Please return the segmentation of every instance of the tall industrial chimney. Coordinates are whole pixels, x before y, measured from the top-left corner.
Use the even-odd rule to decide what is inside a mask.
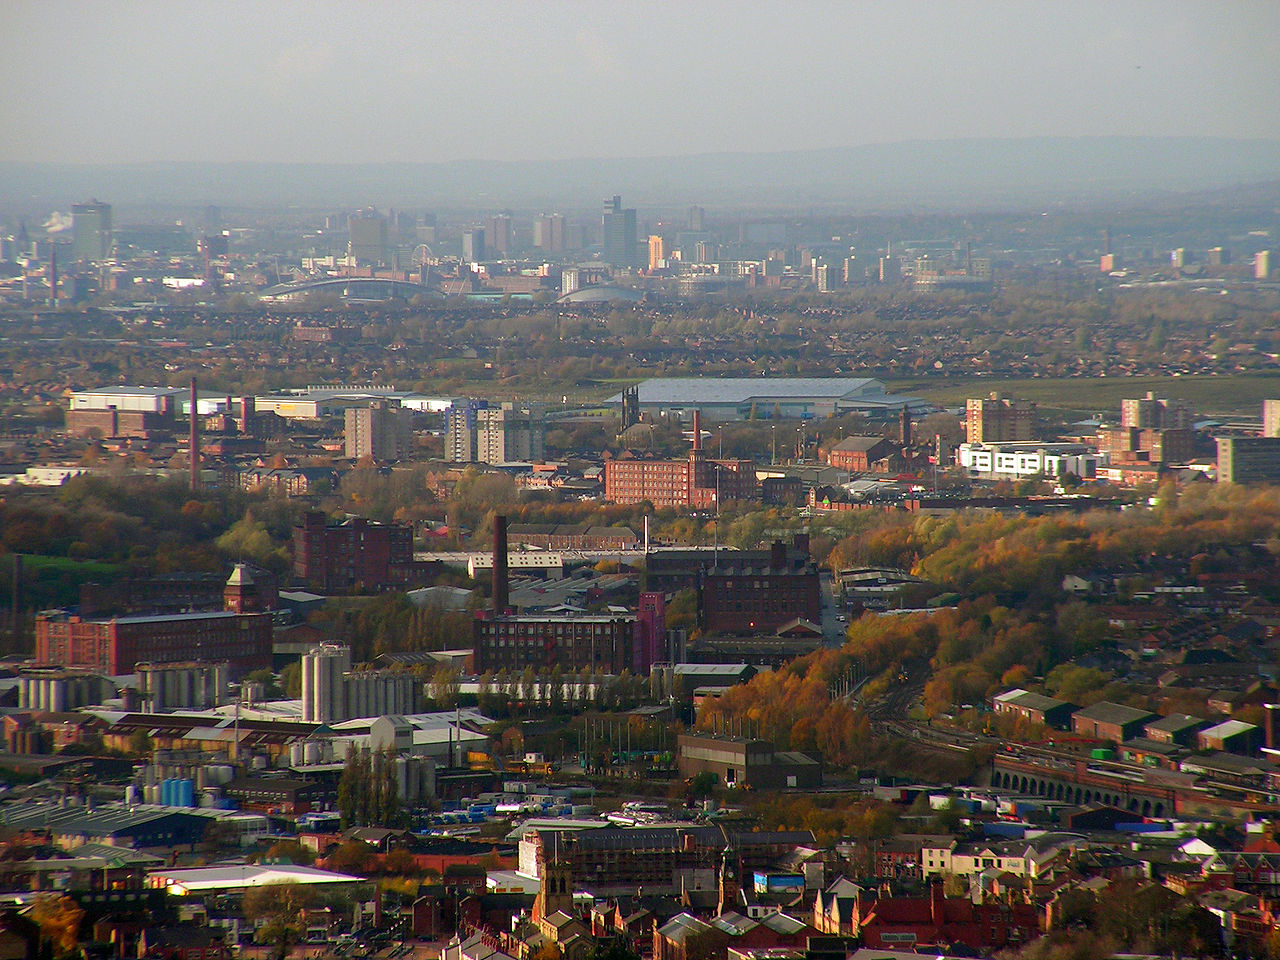
[[[507,519],[506,515],[496,515],[494,519],[494,546],[492,580],[493,606],[495,615],[502,615],[509,609]]]
[[[702,447],[701,438],[701,422],[699,410],[694,410],[692,417],[692,451],[701,451]]]
[[[189,449],[190,475],[190,487],[192,492],[198,491],[200,487],[200,457],[198,431],[197,388],[197,379],[192,377],[190,383]]]

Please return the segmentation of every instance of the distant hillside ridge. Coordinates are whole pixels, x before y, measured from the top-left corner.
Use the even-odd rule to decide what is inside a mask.
[[[1036,203],[1074,203],[1206,190],[1280,180],[1280,141],[1209,138],[1114,137],[979,139],[904,142],[843,148],[765,153],[721,153],[679,156],[518,161],[484,160],[384,164],[165,162],[130,164],[78,164],[0,163],[0,203],[9,208],[60,207],[93,196],[122,208],[193,204],[240,206],[296,205],[337,208],[369,204],[440,208],[598,210],[599,198],[621,192],[627,206],[649,207],[694,203],[723,208],[773,210],[810,209],[817,204],[870,211],[1004,209]]]

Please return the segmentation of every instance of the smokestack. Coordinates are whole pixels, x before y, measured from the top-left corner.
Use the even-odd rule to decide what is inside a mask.
[[[494,548],[492,578],[493,605],[495,615],[501,615],[506,612],[509,606],[507,523],[507,516],[498,514],[494,519]]]
[[[49,301],[51,306],[56,309],[58,305],[58,278],[56,248],[57,244],[51,241],[50,246],[49,281],[50,287],[50,296]]]
[[[19,640],[22,622],[20,610],[21,606],[21,584],[23,560],[21,554],[15,552],[12,556],[11,618],[11,652],[16,652],[19,648]]]
[[[904,447],[910,446],[912,441],[911,432],[911,419],[908,405],[904,403],[900,415],[900,430],[901,442]]]
[[[701,438],[701,423],[699,410],[694,410],[692,417],[692,451],[701,451],[702,447]]]
[[[198,433],[197,388],[197,378],[192,377],[190,383],[189,449],[190,475],[190,487],[192,492],[198,491],[200,487],[200,458]]]

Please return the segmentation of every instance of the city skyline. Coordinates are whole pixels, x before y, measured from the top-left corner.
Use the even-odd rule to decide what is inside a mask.
[[[989,0],[940,7],[926,3],[666,4],[620,7],[546,1],[533,9],[506,3],[410,5],[390,2],[362,7],[358,19],[340,4],[230,4],[213,20],[192,3],[140,3],[125,6],[22,1],[12,6],[6,61],[40,92],[0,104],[0,161],[107,164],[152,161],[420,163],[478,159],[513,161],[824,149],[911,141],[1060,136],[1177,136],[1280,140],[1280,117],[1262,92],[1280,87],[1280,64],[1271,53],[1280,37],[1280,6],[1250,3],[1079,3],[1049,8]]]

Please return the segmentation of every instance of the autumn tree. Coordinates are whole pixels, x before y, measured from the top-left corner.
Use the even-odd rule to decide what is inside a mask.
[[[312,887],[292,882],[266,884],[246,890],[242,902],[244,917],[256,926],[255,940],[275,945],[275,960],[285,960],[292,945],[300,939],[303,929],[304,911],[317,902],[317,896]]]

